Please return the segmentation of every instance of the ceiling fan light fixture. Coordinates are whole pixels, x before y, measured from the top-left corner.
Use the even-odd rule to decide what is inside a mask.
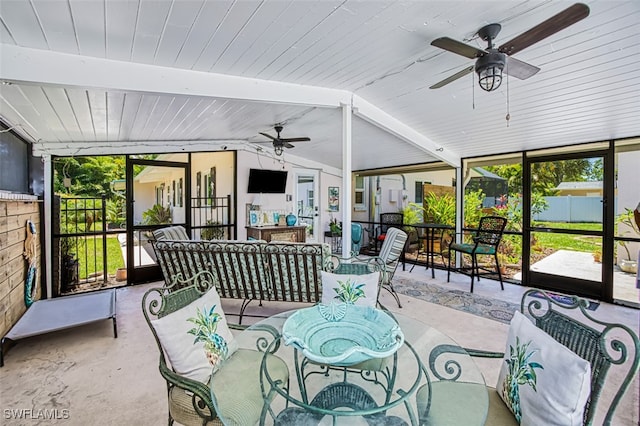
[[[506,60],[506,54],[491,49],[486,55],[484,55],[476,61],[475,69],[479,77],[479,84],[482,89],[488,92],[494,91],[500,87],[502,80],[502,74]]]
[[[283,147],[281,146],[275,146],[274,148],[274,152],[277,156],[281,156],[283,153]]]

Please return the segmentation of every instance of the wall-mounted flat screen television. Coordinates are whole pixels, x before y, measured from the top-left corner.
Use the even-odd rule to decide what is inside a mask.
[[[285,193],[287,177],[287,171],[277,170],[255,169],[250,169],[249,172],[248,186],[247,193]]]

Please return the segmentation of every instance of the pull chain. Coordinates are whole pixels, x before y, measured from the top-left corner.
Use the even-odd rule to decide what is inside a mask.
[[[472,109],[475,110],[475,83],[474,74],[472,71],[472,76],[471,80],[472,86]]]
[[[509,85],[509,76],[510,75],[506,74],[507,94],[507,99],[506,103],[507,109],[507,113],[505,119],[506,119],[507,127],[508,129],[509,125],[511,116],[510,115],[510,104]]]

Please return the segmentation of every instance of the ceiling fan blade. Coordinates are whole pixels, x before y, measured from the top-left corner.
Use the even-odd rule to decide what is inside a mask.
[[[278,140],[278,139],[270,135],[265,133],[260,132],[258,133],[273,140],[274,141]]]
[[[504,72],[509,75],[517,78],[523,80],[531,77],[541,70],[537,67],[509,56],[506,56],[506,64]]]
[[[470,66],[447,78],[431,86],[430,89],[437,89],[442,87],[468,74],[472,72],[474,68],[474,66]]]
[[[294,148],[294,144],[293,146],[292,144],[285,141],[283,144],[284,147],[287,148]]]
[[[432,45],[440,48],[466,57],[471,59],[479,57],[485,54],[486,51],[450,38],[448,37],[442,37],[432,41],[431,44]]]
[[[512,55],[562,30],[585,18],[589,15],[590,10],[587,5],[580,3],[576,3],[568,8],[509,41],[500,46],[499,51],[508,55]]]
[[[308,137],[300,137],[296,138],[281,138],[280,140],[283,142],[305,142],[310,141],[310,138]]]

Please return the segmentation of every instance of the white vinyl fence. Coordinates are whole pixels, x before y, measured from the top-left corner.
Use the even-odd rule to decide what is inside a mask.
[[[534,215],[534,220],[538,221],[559,222],[584,222],[595,223],[602,222],[602,198],[598,196],[549,196],[545,198],[548,204],[548,208],[539,214]]]

